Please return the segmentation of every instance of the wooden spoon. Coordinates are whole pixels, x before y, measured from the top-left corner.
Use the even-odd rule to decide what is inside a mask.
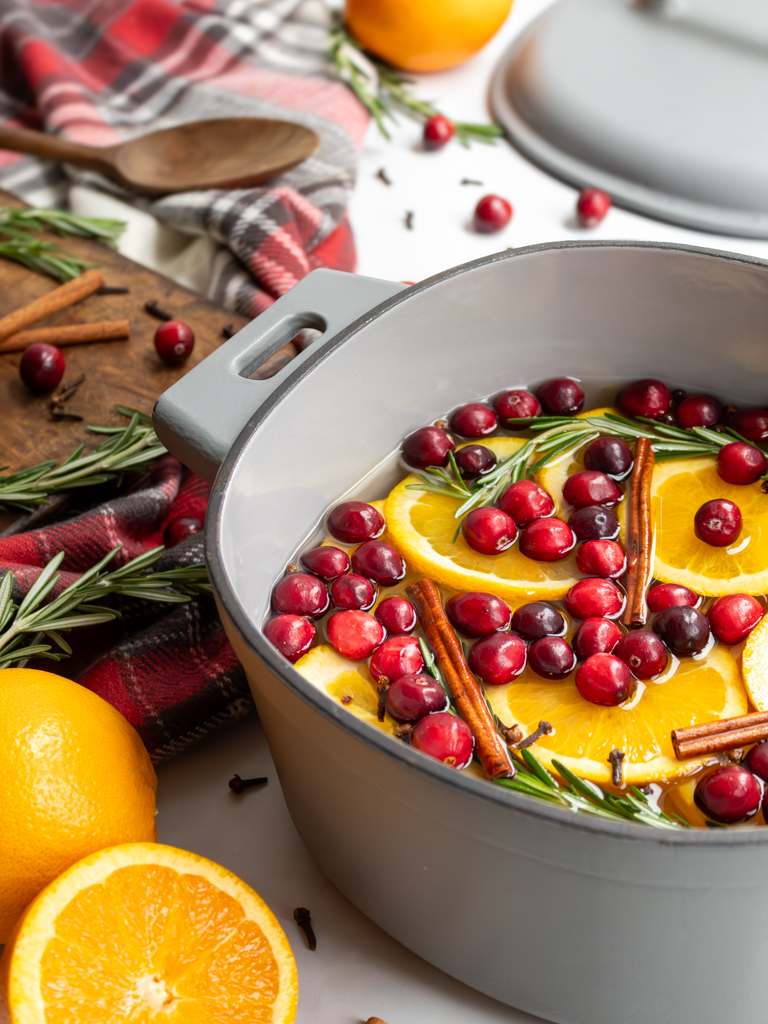
[[[94,170],[137,192],[155,195],[199,189],[244,187],[257,184],[274,177],[305,160],[320,147],[320,138],[313,130],[292,122],[244,117],[191,122],[155,132],[110,147],[92,147],[37,131],[0,127],[0,148],[46,157]]]

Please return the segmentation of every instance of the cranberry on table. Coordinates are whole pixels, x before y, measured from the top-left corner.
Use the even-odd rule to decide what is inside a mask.
[[[455,460],[461,476],[465,481],[473,480],[494,468],[497,462],[496,455],[486,447],[478,444],[471,444],[460,448],[456,451]]]
[[[273,605],[277,612],[318,618],[325,614],[330,604],[328,592],[325,584],[316,576],[300,572],[295,572],[279,581],[273,592]]]
[[[494,633],[478,641],[469,652],[468,662],[471,669],[485,684],[496,685],[507,684],[522,673],[526,665],[527,657],[526,643],[517,635],[510,633]]]
[[[768,781],[768,741],[764,740],[755,745],[747,754],[745,760],[746,765],[751,772],[763,781]]]
[[[390,635],[406,635],[411,633],[415,627],[417,622],[416,610],[409,600],[400,596],[394,596],[383,599],[376,608],[374,614]]]
[[[623,703],[631,694],[633,687],[632,679],[628,666],[619,658],[609,653],[596,653],[587,658],[577,671],[575,680],[577,688],[582,697],[591,702],[603,706],[617,706]]]
[[[418,429],[406,438],[403,445],[403,458],[408,465],[418,469],[425,469],[431,467],[444,467],[448,462],[448,452],[455,449],[455,443],[448,433],[441,428],[432,426]]]
[[[328,545],[323,545],[302,554],[300,560],[303,567],[310,572],[326,580],[332,580],[348,572],[350,564],[348,555],[341,549]]]
[[[585,541],[595,539],[603,539],[614,540],[619,537],[620,527],[618,520],[611,511],[601,506],[585,506],[574,511],[569,518],[568,524],[579,541]]]
[[[728,764],[716,768],[701,779],[694,790],[694,802],[704,814],[716,821],[730,824],[746,820],[754,816],[759,809],[762,796],[761,788],[754,775],[740,765]]]
[[[388,543],[374,540],[364,543],[354,551],[351,557],[352,566],[356,572],[366,576],[374,582],[382,586],[389,586],[398,582],[405,576],[406,568],[405,563],[397,550]]]
[[[755,627],[763,618],[764,608],[755,598],[748,594],[737,593],[721,597],[711,606],[707,614],[711,629],[716,639],[727,645],[739,644]]]
[[[614,479],[623,479],[631,469],[634,459],[632,451],[624,441],[616,437],[604,436],[596,439],[587,447],[584,458],[584,465],[587,470],[597,470]]]
[[[662,672],[666,666],[667,660],[667,651],[665,645],[656,634],[647,630],[639,630],[625,634],[620,641],[613,653],[623,661],[628,666],[635,677],[644,680],[650,679]]]
[[[462,406],[451,415],[450,422],[451,429],[457,434],[470,439],[484,437],[493,433],[497,428],[498,424],[496,415],[492,409],[479,403],[473,403]]]
[[[520,480],[510,485],[498,499],[498,504],[501,509],[512,517],[518,527],[524,526],[535,520],[552,516],[555,511],[555,503],[550,494],[542,487],[533,481],[527,480]]]
[[[464,768],[470,763],[473,753],[474,741],[468,725],[461,719],[447,711],[441,711],[424,716],[419,720],[411,735],[411,746],[456,769]]]
[[[172,520],[166,527],[164,533],[164,544],[169,547],[175,546],[189,537],[200,533],[204,527],[204,522],[197,517],[189,516],[178,516]]]
[[[398,722],[415,722],[428,714],[445,710],[448,705],[448,696],[440,685],[431,675],[409,673],[401,676],[394,681],[388,691],[386,701],[387,712]]]
[[[563,489],[563,495],[567,503],[578,508],[595,505],[611,507],[619,503],[622,497],[622,492],[614,481],[602,472],[591,470],[585,470],[572,475],[567,479]]]
[[[428,118],[425,123],[423,129],[423,144],[424,148],[430,151],[440,149],[448,143],[455,133],[455,128],[452,122],[442,115],[437,114]]]
[[[46,394],[52,392],[62,380],[66,366],[64,357],[60,350],[52,345],[44,343],[34,343],[26,348],[20,362],[19,370],[22,382],[33,394]]]
[[[546,414],[560,416],[571,416],[580,412],[583,408],[585,397],[584,393],[577,381],[566,377],[548,381],[541,386],[536,394]]]
[[[679,656],[690,656],[700,653],[710,641],[710,626],[706,617],[700,612],[690,606],[674,606],[667,609],[655,618],[653,624],[653,631],[658,634],[670,650]]]
[[[768,439],[768,410],[756,408],[750,408],[737,411],[730,415],[728,421],[730,426],[749,441],[758,442]]]
[[[476,231],[483,233],[491,233],[501,230],[508,224],[512,217],[513,209],[508,201],[498,195],[490,194],[481,198],[476,205],[474,213],[474,226]]]
[[[616,619],[623,609],[625,601],[625,595],[616,584],[608,580],[597,578],[590,578],[578,581],[567,593],[564,602],[567,610],[574,618],[583,619],[594,617],[602,617],[610,619]]]
[[[384,519],[380,512],[372,505],[358,501],[347,501],[335,506],[329,514],[327,524],[329,531],[335,539],[347,544],[358,544],[375,538],[383,532],[385,525]]]
[[[733,543],[737,539],[742,527],[742,518],[740,510],[735,503],[727,499],[714,499],[703,504],[696,513],[694,519],[694,528],[696,536],[701,540],[712,546],[723,547]]]
[[[768,461],[762,451],[753,445],[742,442],[734,442],[721,447],[717,459],[717,467],[719,476],[728,483],[738,485],[747,485],[755,482],[768,472]]]
[[[610,197],[603,190],[590,187],[582,190],[578,197],[576,207],[578,219],[582,226],[590,228],[597,226],[606,216],[612,205]]]
[[[632,417],[640,416],[656,420],[661,419],[669,414],[672,396],[668,388],[660,381],[653,379],[644,379],[631,384],[620,392],[617,398],[617,405],[619,409],[625,416]]]
[[[562,679],[569,675],[576,664],[576,658],[571,647],[563,638],[554,636],[547,636],[533,642],[528,651],[528,662],[531,669],[539,675],[551,679]]]
[[[658,584],[649,590],[647,596],[647,602],[649,610],[654,613],[661,612],[673,606],[683,606],[698,607],[701,597],[685,586],[676,584]]]
[[[592,655],[598,653],[612,653],[622,637],[622,632],[616,623],[603,617],[590,617],[581,622],[573,637],[572,643],[575,654],[579,660],[585,660]]]
[[[561,636],[565,634],[567,627],[566,621],[559,611],[551,605],[545,602],[531,602],[518,608],[512,616],[511,629],[526,640],[533,641],[549,635]]]
[[[156,350],[160,358],[168,365],[177,365],[183,363],[190,355],[194,347],[195,338],[192,329],[185,323],[175,320],[163,322],[156,330],[154,340]]]
[[[374,616],[362,610],[345,610],[336,613],[329,619],[326,628],[327,636],[330,643],[339,654],[350,659],[361,660],[370,657],[385,638],[384,628]]]
[[[391,682],[403,675],[419,674],[425,666],[418,641],[412,637],[397,636],[386,639],[372,656],[370,664],[370,672],[376,682]]]
[[[483,592],[465,592],[451,597],[444,608],[454,626],[467,636],[475,638],[483,637],[508,628],[511,620],[511,611],[504,601],[492,594]]]
[[[719,422],[723,413],[723,408],[720,402],[714,397],[705,395],[691,395],[683,399],[676,408],[675,413],[679,426],[686,429],[697,427],[709,427]]]
[[[494,399],[493,405],[499,419],[506,428],[512,430],[525,429],[525,425],[516,425],[515,420],[533,418],[539,416],[542,410],[541,405],[538,400],[531,392],[521,389],[512,389],[504,392]]]
[[[517,528],[512,517],[500,509],[490,506],[485,506],[471,511],[462,519],[461,532],[468,545],[480,553],[492,555],[501,553],[511,548],[517,537]]]
[[[292,614],[280,614],[269,620],[264,627],[264,633],[268,641],[284,656],[293,663],[310,650],[316,634],[314,626],[306,619],[300,616]]]
[[[575,537],[568,524],[557,518],[537,519],[524,528],[521,534],[520,547],[521,553],[532,559],[540,561],[557,561],[566,557],[573,548],[576,542]]]
[[[627,562],[624,550],[616,541],[608,540],[591,540],[584,543],[577,551],[576,560],[578,569],[585,574],[608,579],[615,579],[622,575],[626,569]]]
[[[330,595],[335,609],[343,609],[368,611],[374,604],[376,597],[376,589],[369,579],[358,574],[349,573],[335,579],[330,586]]]

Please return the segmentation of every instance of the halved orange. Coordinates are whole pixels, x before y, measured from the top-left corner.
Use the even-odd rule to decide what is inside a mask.
[[[296,662],[295,667],[305,678],[358,718],[387,732],[393,733],[396,723],[387,713],[383,722],[377,719],[378,701],[375,683],[366,662],[351,660],[341,655],[330,645],[325,644],[313,648]]]

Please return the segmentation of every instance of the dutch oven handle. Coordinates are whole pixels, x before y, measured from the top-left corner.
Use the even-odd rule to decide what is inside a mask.
[[[253,414],[273,391],[313,353],[352,322],[403,289],[405,285],[331,270],[317,269],[298,282],[293,288],[160,396],[153,411],[154,426],[161,441],[182,462],[211,483],[227,453]],[[248,379],[248,375],[307,326],[323,332],[303,351],[272,377],[264,380]]]

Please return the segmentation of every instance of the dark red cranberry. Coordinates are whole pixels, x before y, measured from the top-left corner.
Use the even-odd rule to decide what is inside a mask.
[[[264,633],[268,641],[291,662],[295,663],[298,659],[309,651],[315,638],[315,627],[303,617],[291,614],[282,614],[274,617],[267,622],[264,628]]]
[[[471,731],[464,721],[446,710],[424,716],[416,725],[411,736],[411,746],[456,769],[465,768],[472,760],[474,742]]]
[[[462,519],[461,532],[468,545],[480,553],[492,555],[506,551],[513,545],[517,537],[517,529],[513,518],[500,509],[490,506],[485,506],[471,511]]]
[[[202,520],[197,517],[189,516],[178,516],[171,521],[166,527],[164,533],[164,542],[165,546],[170,547],[174,546],[191,536],[198,534],[203,530],[204,524]]]
[[[583,408],[585,397],[583,390],[577,382],[570,378],[558,378],[544,383],[537,391],[537,397],[541,403],[545,413],[557,416],[571,416],[580,412]]]
[[[675,413],[679,426],[686,429],[697,427],[709,427],[717,423],[722,416],[723,410],[722,406],[716,398],[704,395],[689,395],[677,407]]]
[[[575,545],[575,537],[568,524],[557,518],[537,519],[525,527],[521,534],[520,547],[521,553],[532,559],[540,561],[557,561],[566,557]]]
[[[327,523],[329,531],[337,540],[347,544],[359,544],[377,537],[383,532],[385,525],[384,519],[380,512],[372,505],[357,501],[348,501],[335,506],[330,512]]]
[[[660,584],[651,588],[647,595],[647,604],[651,612],[656,613],[661,612],[673,606],[684,606],[697,607],[700,602],[700,597],[688,588],[678,584]]]
[[[635,677],[644,680],[650,679],[662,672],[667,662],[667,651],[665,645],[656,634],[647,630],[640,630],[625,634],[615,649],[614,654],[626,663]]]
[[[674,606],[667,609],[656,617],[653,623],[653,631],[658,634],[672,652],[680,656],[688,656],[700,653],[710,641],[710,627],[707,618],[700,612],[689,606]]]
[[[437,114],[428,118],[425,123],[423,129],[423,144],[424,148],[431,151],[439,149],[446,145],[456,132],[453,123],[443,115]]]
[[[632,451],[624,441],[615,437],[604,436],[598,438],[591,443],[586,450],[584,458],[585,469],[599,471],[616,480],[623,479],[631,469],[634,459]]]
[[[742,442],[733,442],[722,447],[718,453],[717,467],[720,477],[728,483],[738,485],[747,485],[755,482],[768,472],[768,461],[762,451],[755,446]]]
[[[372,656],[370,664],[370,672],[376,682],[391,682],[403,675],[416,674],[422,671],[424,662],[418,642],[414,637],[396,636],[385,640]]]
[[[445,710],[448,705],[448,698],[441,685],[430,675],[420,673],[418,674],[405,674],[394,680],[387,693],[386,706],[390,716],[399,722],[415,722],[428,714]]]
[[[656,420],[661,419],[669,413],[671,404],[671,394],[669,390],[662,382],[652,379],[644,379],[631,384],[620,392],[617,398],[617,405],[619,409],[625,416],[632,417],[641,416]]]
[[[542,410],[539,402],[533,394],[525,390],[519,389],[512,389],[502,393],[494,400],[493,405],[500,422],[509,430],[525,429],[525,424],[518,426],[515,421],[522,419],[534,418],[540,415]]]
[[[355,660],[361,660],[370,657],[385,638],[384,628],[374,616],[362,610],[344,610],[332,615],[326,626],[328,640],[337,652],[343,656]]]
[[[598,225],[606,216],[612,205],[610,197],[602,190],[595,188],[586,188],[581,191],[577,201],[577,217],[582,226],[592,228]]]
[[[66,366],[64,357],[60,350],[52,345],[44,343],[34,343],[26,348],[20,362],[19,370],[22,382],[33,394],[46,394],[52,392],[62,380]]]
[[[555,504],[550,494],[541,486],[531,480],[521,480],[510,485],[502,494],[498,500],[499,507],[505,512],[512,517],[518,527],[524,526],[538,519],[552,516],[555,511]]]
[[[451,597],[444,608],[452,622],[461,632],[470,637],[483,637],[508,628],[511,618],[511,612],[508,606],[499,598],[492,594],[483,592],[466,592]]]
[[[386,542],[378,541],[368,541],[356,549],[351,556],[352,565],[355,571],[367,577],[381,586],[389,586],[398,582],[404,577],[406,570],[405,562],[395,548]]]
[[[619,658],[609,653],[596,653],[587,658],[577,671],[575,680],[578,691],[588,701],[603,706],[617,706],[623,703],[631,694],[633,687],[632,679],[628,666]]]
[[[749,408],[750,409],[739,410],[730,415],[729,424],[734,430],[749,441],[760,442],[768,439],[768,410]]]
[[[348,555],[340,549],[329,545],[323,545],[301,554],[301,564],[305,569],[326,580],[332,580],[348,572],[350,564]]]
[[[576,619],[586,619],[592,617],[602,617],[613,619],[618,617],[624,606],[625,596],[616,584],[608,580],[597,578],[589,578],[578,582],[566,593],[565,604],[567,611]]]
[[[455,442],[445,430],[437,427],[424,427],[414,432],[405,439],[403,446],[403,458],[408,465],[418,469],[423,469],[431,467],[444,467],[448,461],[448,452],[455,449]]]
[[[694,801],[703,813],[717,822],[726,823],[734,823],[746,820],[754,816],[759,809],[762,795],[760,785],[752,774],[740,765],[728,764],[716,768],[704,776],[698,783],[694,791]]]
[[[712,546],[723,547],[732,544],[738,537],[742,527],[742,518],[740,510],[735,503],[727,499],[714,499],[703,504],[696,513],[694,519],[694,527],[697,538]]]
[[[747,594],[737,593],[721,597],[711,606],[707,614],[711,629],[716,639],[727,645],[739,644],[755,627],[763,619],[764,609],[755,598]]]
[[[385,599],[378,605],[374,613],[384,627],[389,635],[406,635],[411,634],[417,623],[417,616],[414,606],[406,598],[399,596],[394,596]]]
[[[586,541],[594,539],[602,539],[615,540],[619,535],[620,529],[618,520],[609,510],[600,506],[585,506],[574,511],[567,522],[579,541]]]
[[[597,576],[608,579],[615,579],[622,575],[626,569],[626,555],[620,544],[611,540],[591,540],[584,543],[577,551],[576,559],[578,570],[587,575]]]
[[[273,604],[276,612],[319,618],[329,609],[329,597],[326,585],[314,575],[300,572],[296,572],[283,578],[276,586],[273,592]]]
[[[768,740],[763,740],[755,745],[748,753],[745,759],[746,765],[750,771],[764,782],[768,781]]]
[[[602,472],[586,470],[574,474],[567,479],[563,489],[563,496],[569,504],[578,508],[595,505],[611,507],[619,503],[622,497],[622,493],[616,483]]]
[[[334,607],[338,609],[359,610],[368,611],[374,604],[376,597],[376,589],[369,579],[361,575],[350,573],[337,578],[331,583],[330,594]]]
[[[539,675],[552,679],[562,679],[569,675],[577,663],[572,647],[561,637],[547,636],[533,642],[530,646],[528,652],[528,660],[530,668]]]
[[[526,640],[533,641],[549,635],[561,636],[565,634],[567,628],[565,619],[556,608],[546,602],[531,602],[520,607],[514,612],[511,622],[511,629]]]
[[[523,640],[518,635],[507,633],[495,633],[478,641],[471,649],[468,660],[471,669],[484,683],[492,685],[502,685],[508,683],[521,674],[525,667],[527,659],[527,649]]]
[[[496,415],[492,409],[479,403],[473,403],[462,406],[453,413],[450,420],[451,429],[457,434],[467,438],[479,438],[488,436],[496,430],[498,425]]]
[[[183,363],[189,356],[193,350],[195,339],[194,333],[188,325],[179,321],[172,320],[162,323],[156,330],[154,340],[156,350],[160,358],[168,365],[177,365]]]
[[[481,198],[476,205],[474,213],[474,226],[476,231],[483,233],[491,233],[501,230],[508,224],[512,217],[513,209],[508,201],[499,196],[491,194]]]
[[[572,642],[575,654],[579,660],[585,660],[592,655],[598,653],[612,653],[622,636],[622,632],[616,623],[608,619],[600,617],[592,617],[586,619],[580,624],[573,637]]]
[[[483,445],[471,444],[456,450],[455,459],[461,477],[465,480],[472,480],[489,471],[496,465],[497,459],[493,452]]]

